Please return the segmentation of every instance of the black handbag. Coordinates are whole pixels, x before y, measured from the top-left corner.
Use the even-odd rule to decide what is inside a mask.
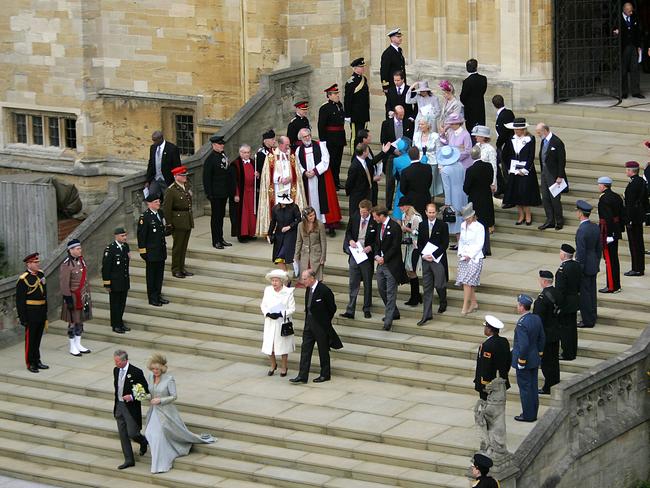
[[[450,223],[455,223],[456,221],[456,213],[455,209],[451,206],[446,206],[443,211],[443,219],[442,217],[443,222]]]
[[[286,337],[294,334],[293,324],[291,320],[287,319],[286,314],[283,322],[281,325],[281,336]]]

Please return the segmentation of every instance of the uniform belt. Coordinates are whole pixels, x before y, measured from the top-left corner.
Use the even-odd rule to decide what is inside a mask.
[[[46,300],[26,300],[26,305],[44,305],[46,304]]]
[[[324,128],[328,131],[344,131],[345,129],[344,125],[337,125],[335,126],[327,126]]]

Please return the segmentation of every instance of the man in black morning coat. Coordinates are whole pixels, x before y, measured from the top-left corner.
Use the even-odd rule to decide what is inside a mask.
[[[135,398],[134,387],[138,384],[142,386],[145,392],[149,393],[148,384],[141,369],[129,364],[127,351],[117,349],[114,353],[115,367],[113,371],[114,383],[114,408],[113,413],[116,420],[125,462],[117,468],[124,469],[136,465],[130,440],[140,443],[139,455],[143,457],[146,453],[148,444],[146,437],[140,433],[142,426],[141,402]]]
[[[301,278],[306,289],[305,304],[305,324],[303,332],[299,375],[289,381],[293,383],[307,383],[309,374],[313,349],[315,342],[318,346],[320,365],[320,375],[313,380],[314,384],[331,380],[331,371],[329,349],[341,349],[343,346],[336,332],[332,326],[332,320],[337,309],[333,292],[323,283],[317,280],[312,269],[308,269],[302,272]]]
[[[172,169],[181,165],[180,151],[176,145],[164,139],[162,131],[155,131],[152,135],[152,140],[153,144],[150,147],[150,154],[145,179],[145,186],[153,193],[157,193],[162,198],[164,191],[175,181],[171,172]]]
[[[485,125],[485,105],[484,98],[487,88],[487,78],[477,72],[479,62],[475,59],[469,59],[466,63],[466,69],[469,74],[467,78],[463,81],[460,96],[460,100],[464,107],[465,124],[469,133],[477,125]]]

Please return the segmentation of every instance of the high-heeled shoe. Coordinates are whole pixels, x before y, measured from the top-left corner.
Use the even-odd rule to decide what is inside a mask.
[[[525,221],[526,226],[528,226],[532,225],[532,217],[530,221]]]
[[[277,369],[277,365],[272,369],[267,372],[268,377],[269,376],[273,376],[275,372]]]
[[[520,221],[516,221],[515,224],[516,226],[520,226],[520,225],[524,224],[524,220],[518,220]]]
[[[472,307],[471,305],[467,312],[467,314],[469,314],[475,312],[477,309],[478,311],[479,306],[477,303],[476,306]]]
[[[284,372],[280,372],[280,376],[282,377],[286,377],[288,373],[288,367]]]

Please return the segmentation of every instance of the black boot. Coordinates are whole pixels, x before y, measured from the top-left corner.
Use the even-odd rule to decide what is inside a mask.
[[[440,314],[445,312],[447,308],[447,290],[444,286],[443,288],[436,288],[440,301],[440,303],[438,311]]]
[[[411,295],[409,300],[404,304],[410,306],[415,306],[422,303],[422,297],[419,291],[419,281],[418,277],[410,278]]]

